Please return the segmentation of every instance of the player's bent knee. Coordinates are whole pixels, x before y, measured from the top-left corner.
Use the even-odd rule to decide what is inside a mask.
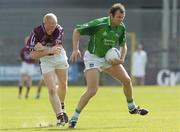
[[[126,85],[131,85],[132,82],[130,77],[128,77],[128,79],[127,77],[123,83],[123,85],[128,86]]]
[[[56,90],[52,88],[49,88],[48,91],[49,95],[54,95],[56,92]]]
[[[98,90],[89,90],[88,93],[89,96],[91,97],[95,95],[96,95],[97,91]]]
[[[65,82],[60,84],[61,85],[60,88],[65,89],[67,88],[67,83]]]

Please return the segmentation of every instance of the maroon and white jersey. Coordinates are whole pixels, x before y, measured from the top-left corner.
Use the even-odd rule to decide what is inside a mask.
[[[21,50],[20,55],[22,61],[30,64],[35,63],[35,60],[31,59],[30,54],[30,50],[27,48],[25,47]]]
[[[55,45],[60,44],[62,45],[63,42],[64,30],[60,25],[57,25],[54,31],[51,35],[48,35],[45,30],[44,25],[41,25],[37,27],[31,32],[30,37],[27,43],[27,47],[30,51],[34,50],[35,45],[39,42],[44,46],[51,47]]]

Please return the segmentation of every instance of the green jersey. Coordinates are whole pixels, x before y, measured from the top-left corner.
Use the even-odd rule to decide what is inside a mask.
[[[89,22],[81,25],[77,25],[76,29],[80,32],[81,35],[89,35],[90,37],[89,43],[88,46],[88,51],[93,54],[97,55],[99,57],[104,57],[107,51],[111,48],[117,45],[121,46],[122,48],[125,44],[126,38],[126,34],[125,27],[123,23],[121,23],[117,26],[116,27],[112,27],[111,24],[110,17],[104,17],[102,18],[96,19]]]

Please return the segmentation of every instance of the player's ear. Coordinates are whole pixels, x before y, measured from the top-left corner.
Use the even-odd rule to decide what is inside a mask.
[[[114,17],[113,16],[112,13],[109,13],[110,18]]]
[[[114,18],[114,16],[111,12],[110,14],[110,18]]]

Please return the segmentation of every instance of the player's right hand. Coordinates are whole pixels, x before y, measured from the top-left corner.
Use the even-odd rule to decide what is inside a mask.
[[[79,56],[81,59],[81,53],[79,49],[77,50],[73,50],[73,51],[70,57],[70,61],[73,63],[75,63],[77,60]]]
[[[123,64],[124,63],[124,59],[111,59],[113,60],[109,60],[108,63],[112,65],[116,65]]]
[[[54,46],[49,49],[49,54],[60,54],[60,52],[62,48],[61,46],[57,45]]]
[[[45,49],[45,47],[39,42],[35,45],[34,49],[37,51],[41,51]]]

